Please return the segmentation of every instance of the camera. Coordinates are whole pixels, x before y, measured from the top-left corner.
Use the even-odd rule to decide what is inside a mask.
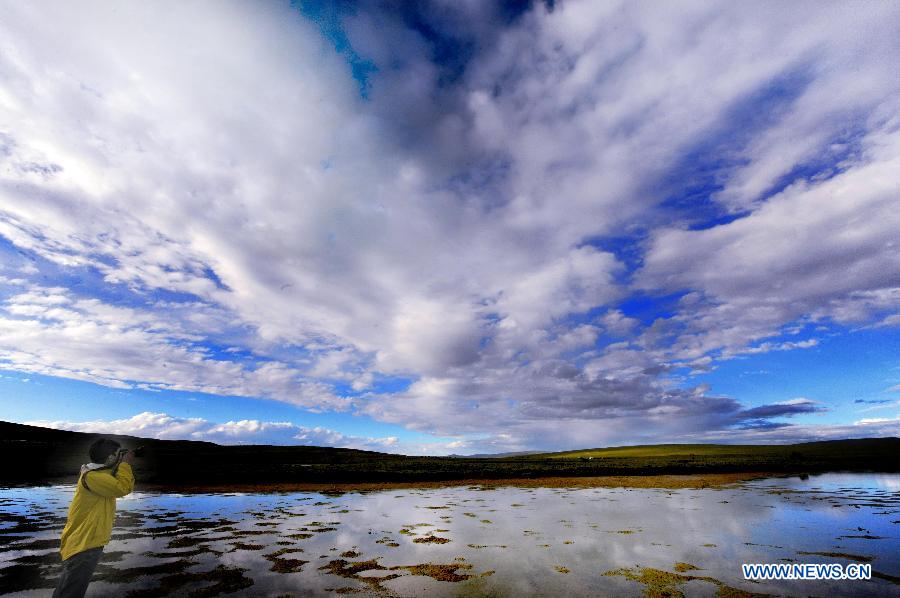
[[[145,448],[144,446],[139,446],[131,451],[135,457],[139,458],[143,456]],[[129,451],[129,449],[123,448],[119,448],[116,453],[116,457],[119,461],[124,458]]]

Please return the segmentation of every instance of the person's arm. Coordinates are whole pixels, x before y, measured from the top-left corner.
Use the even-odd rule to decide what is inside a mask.
[[[118,465],[117,475],[113,476],[110,472],[98,471],[88,472],[84,474],[87,487],[91,491],[103,497],[121,497],[126,495],[133,491],[134,483],[134,478],[131,466],[126,460]]]

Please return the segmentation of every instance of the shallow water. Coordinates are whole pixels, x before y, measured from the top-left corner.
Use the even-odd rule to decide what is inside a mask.
[[[707,597],[733,590],[780,595],[900,595],[900,475],[829,474],[807,478],[769,478],[712,489],[596,489],[455,487],[423,490],[393,490],[335,496],[310,493],[193,495],[136,493],[119,500],[116,528],[87,595],[94,596],[218,595],[233,592],[261,596],[354,593],[411,596],[497,595],[501,596],[640,595],[655,590]],[[0,489],[0,592],[50,596],[58,570],[58,540],[73,487]],[[742,579],[740,563],[836,563],[869,562],[880,577],[869,581],[748,582]]]

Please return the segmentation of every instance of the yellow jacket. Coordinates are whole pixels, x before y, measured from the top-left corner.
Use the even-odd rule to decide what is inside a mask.
[[[130,465],[123,461],[119,466],[115,476],[108,470],[89,471],[81,475],[71,504],[69,508],[67,522],[62,533],[60,549],[62,560],[66,560],[73,555],[88,549],[103,546],[109,542],[115,515],[116,498],[129,494],[134,488],[134,476]],[[82,477],[87,483],[87,489],[82,482]]]

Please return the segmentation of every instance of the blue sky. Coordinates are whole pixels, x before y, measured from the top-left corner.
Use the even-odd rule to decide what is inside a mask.
[[[68,5],[48,14],[36,6],[9,6],[0,29],[0,419],[67,429],[234,443],[321,444],[416,454],[480,453],[654,442],[781,442],[900,434],[900,84],[896,76],[900,12],[894,5],[680,3],[678,7],[630,2],[329,3],[302,2],[198,3],[165,9],[142,3]]]

